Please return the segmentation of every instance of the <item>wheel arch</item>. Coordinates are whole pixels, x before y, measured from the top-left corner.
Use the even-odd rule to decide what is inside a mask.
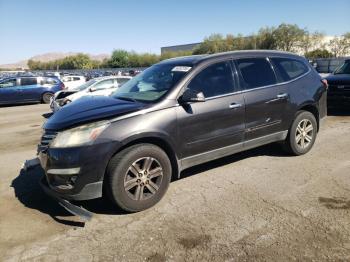
[[[120,148],[115,152],[114,153],[111,158],[123,150],[131,146],[138,144],[150,144],[155,145],[162,149],[167,155],[168,156],[172,166],[172,179],[176,179],[179,178],[180,174],[180,168],[178,159],[177,155],[175,151],[171,145],[171,142],[167,141],[165,138],[158,136],[153,135],[149,135],[149,136],[140,137],[136,137],[132,139],[128,139],[128,141],[124,142]]]
[[[297,112],[302,111],[307,111],[313,114],[316,120],[317,124],[317,131],[319,131],[320,123],[319,124],[320,119],[319,115],[319,111],[316,105],[314,104],[307,104],[300,106],[297,111]]]

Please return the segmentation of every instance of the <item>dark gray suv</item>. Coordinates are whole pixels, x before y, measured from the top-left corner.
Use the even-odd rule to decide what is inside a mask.
[[[302,155],[309,151],[314,144],[321,120],[326,116],[326,86],[307,60],[294,54],[274,51],[240,51],[210,55],[191,56],[172,59],[161,62],[149,68],[125,84],[109,97],[85,97],[67,105],[49,119],[44,126],[44,134],[38,148],[39,159],[46,174],[42,181],[42,185],[46,192],[57,199],[63,205],[72,212],[79,213],[69,200],[85,200],[101,197],[105,191],[115,204],[128,211],[133,212],[151,207],[163,197],[172,178],[180,176],[181,171],[189,167],[265,144],[280,141],[292,155]]]

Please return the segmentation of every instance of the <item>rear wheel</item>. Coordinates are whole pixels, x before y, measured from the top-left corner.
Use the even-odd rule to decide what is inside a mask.
[[[306,153],[310,151],[316,139],[317,133],[317,122],[313,114],[307,111],[299,111],[290,129],[287,137],[285,143],[285,147],[288,152],[294,155],[301,155]]]
[[[49,104],[51,100],[51,98],[52,98],[54,94],[52,93],[44,93],[42,96],[42,102],[46,104]]]
[[[172,170],[170,160],[164,151],[155,145],[147,144],[139,144],[130,147],[122,151],[113,157],[108,165],[106,177],[106,186],[107,192],[112,201],[124,210],[131,212],[137,212],[148,208],[159,202],[166,192],[170,182]]]

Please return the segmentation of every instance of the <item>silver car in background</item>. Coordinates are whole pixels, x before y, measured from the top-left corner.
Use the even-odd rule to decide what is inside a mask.
[[[54,112],[58,111],[59,109],[67,104],[72,102],[84,96],[107,96],[114,92],[117,88],[121,86],[132,78],[131,76],[108,76],[106,77],[101,77],[95,78],[71,90],[64,90],[56,93],[51,100],[50,105],[51,110]]]

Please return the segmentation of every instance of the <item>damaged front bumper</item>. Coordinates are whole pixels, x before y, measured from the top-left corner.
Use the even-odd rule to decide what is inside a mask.
[[[47,182],[47,180],[46,176],[43,176],[39,182],[41,187],[45,193],[57,201],[61,206],[74,215],[79,216],[82,220],[87,221],[91,220],[93,213],[90,212],[82,207],[76,205],[71,203],[69,200],[62,198],[62,196],[58,193],[51,189]],[[35,159],[26,160],[24,164],[23,165],[23,170],[27,171],[28,170],[40,165],[40,161],[39,158],[33,158]],[[73,197],[72,195],[71,199],[75,199],[74,195]],[[75,198],[79,198],[79,196]]]
[[[50,188],[46,180],[45,176],[44,175],[40,181],[40,185],[42,189],[43,189],[45,193],[54,199],[64,208],[69,212],[77,216],[78,216],[85,221],[90,221],[93,215],[94,214],[87,210],[82,207],[72,204],[72,203],[65,199],[61,198],[61,196],[51,189]]]

